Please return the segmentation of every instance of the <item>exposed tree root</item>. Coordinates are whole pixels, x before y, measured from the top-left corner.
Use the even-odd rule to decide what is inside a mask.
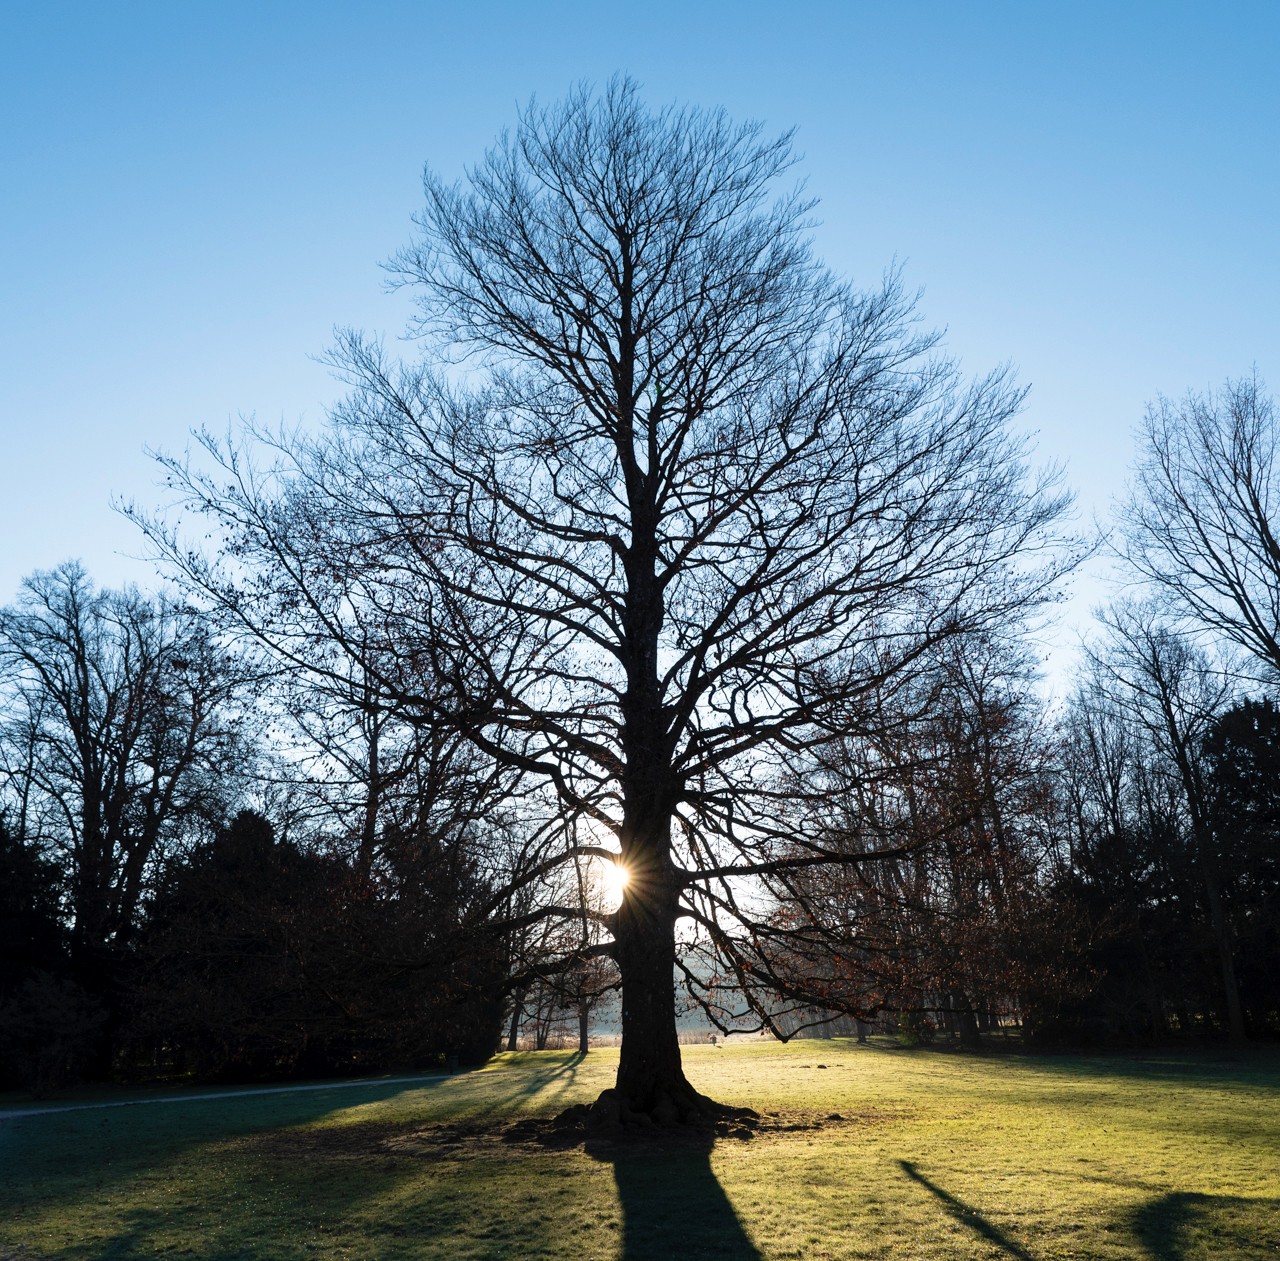
[[[783,1140],[796,1133],[819,1131],[837,1127],[889,1124],[901,1118],[899,1112],[871,1109],[852,1114],[822,1113],[806,1110],[761,1115],[750,1109],[725,1106],[708,1100],[708,1109],[687,1121],[663,1126],[644,1113],[630,1112],[626,1119],[612,1120],[613,1101],[606,1102],[606,1110],[595,1111],[597,1105],[575,1105],[553,1118],[528,1118],[508,1125],[502,1132],[502,1141],[563,1150],[580,1146],[599,1156],[625,1148],[686,1148],[709,1149],[720,1141]]]
[[[615,1089],[604,1090],[594,1103],[574,1105],[561,1113],[551,1122],[552,1130],[566,1139],[635,1135],[654,1132],[670,1137],[682,1131],[692,1137],[751,1137],[760,1120],[759,1114],[749,1108],[737,1108],[721,1104],[687,1088],[673,1093],[659,1092],[651,1108],[640,1108]]]

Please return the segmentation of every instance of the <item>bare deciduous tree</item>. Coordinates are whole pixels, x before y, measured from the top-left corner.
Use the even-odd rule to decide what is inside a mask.
[[[912,706],[896,701],[895,713],[919,716],[877,733],[840,736],[824,747],[792,797],[814,816],[797,830],[826,826],[832,844],[850,852],[848,865],[767,876],[785,933],[762,937],[762,969],[779,991],[827,996],[826,1007],[869,1018],[882,1006],[910,1020],[936,1014],[966,1042],[974,1042],[993,1011],[1008,1010],[1024,987],[1020,943],[1041,902],[1036,884],[1050,844],[1053,748],[1030,688],[1029,663],[1001,642],[956,641],[941,646],[930,673],[917,676]]]
[[[1243,1041],[1245,1031],[1229,923],[1224,909],[1219,864],[1214,853],[1204,743],[1217,717],[1229,706],[1234,688],[1230,673],[1215,664],[1202,649],[1171,626],[1152,604],[1115,606],[1103,616],[1107,639],[1091,648],[1092,686],[1143,733],[1170,769],[1181,790],[1182,813],[1205,894],[1222,987],[1223,1007],[1230,1038]]]
[[[619,856],[630,877],[617,912],[598,917],[622,979],[622,1046],[617,1085],[599,1113],[673,1120],[707,1108],[681,1071],[673,986],[678,921],[711,940],[727,974],[746,966],[770,912],[752,885],[763,875],[858,860],[817,827],[796,833],[784,794],[831,735],[876,733],[893,698],[941,643],[1025,618],[1061,571],[1057,525],[1066,504],[1052,477],[1028,478],[1024,444],[1008,432],[1024,395],[1003,369],[967,385],[925,332],[895,276],[864,293],[834,279],[810,252],[804,199],[774,190],[793,162],[788,142],[714,112],[644,108],[632,83],[616,80],[599,96],[583,88],[560,105],[524,109],[517,127],[456,187],[428,174],[420,237],[394,264],[420,299],[424,363],[403,367],[359,334],[344,335],[332,359],[352,388],[328,439],[291,449],[292,478],[317,506],[319,551],[388,629],[384,685],[402,707],[461,731],[493,760],[547,786],[573,835],[588,824],[602,842],[567,844],[545,864]],[[278,532],[279,520],[220,478],[171,462],[177,485],[225,524]],[[171,534],[152,526],[163,553],[207,591],[225,591]],[[538,915],[581,917],[581,907],[541,906]],[[241,457],[210,442],[226,471]]]
[[[1162,397],[1147,409],[1136,473],[1120,511],[1123,554],[1138,572],[1166,596],[1173,612],[1232,642],[1265,664],[1269,674],[1280,670],[1280,541],[1275,532],[1280,513],[1280,475],[1275,408],[1262,383],[1256,376],[1226,383],[1219,393],[1189,394],[1178,404]]]
[[[71,937],[78,970],[91,985],[105,982],[108,956],[130,942],[154,863],[192,821],[218,819],[227,805],[225,794],[253,748],[244,723],[232,724],[227,707],[242,679],[236,667],[211,641],[200,619],[164,599],[148,599],[135,592],[96,591],[78,564],[28,578],[19,604],[0,610],[0,698],[11,718],[0,732],[6,793],[18,804],[25,833],[60,862],[67,874]]]

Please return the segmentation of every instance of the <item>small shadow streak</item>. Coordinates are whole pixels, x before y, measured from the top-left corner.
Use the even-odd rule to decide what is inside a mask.
[[[648,1144],[587,1144],[587,1149],[594,1158],[612,1164],[623,1218],[621,1261],[670,1261],[671,1257],[691,1256],[728,1261],[762,1261],[762,1256],[750,1239],[712,1169],[709,1156],[715,1141],[709,1136],[706,1141],[681,1141],[666,1149]]]
[[[951,1216],[1009,1255],[1022,1261],[1035,1261],[1034,1257],[985,1218],[978,1211],[947,1192],[920,1173],[912,1162],[901,1160],[897,1163],[906,1174],[936,1197]]]
[[[540,1070],[530,1075],[527,1085],[519,1093],[526,1096],[537,1093],[558,1079],[566,1076],[569,1080],[561,1085],[570,1085],[579,1067],[585,1059],[585,1052],[577,1051],[557,1067]]]

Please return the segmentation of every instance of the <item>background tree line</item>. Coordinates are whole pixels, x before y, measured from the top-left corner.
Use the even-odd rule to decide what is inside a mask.
[[[406,722],[354,661],[326,664],[322,630],[303,637],[312,670],[288,669],[229,637],[215,617],[165,597],[97,590],[76,565],[34,576],[0,619],[2,677],[3,1049],[6,1080],[46,1087],[76,1075],[281,1076],[482,1058],[525,1020],[545,1034],[556,1011],[583,1013],[617,982],[606,959],[590,964],[591,920],[537,918],[548,897],[586,908],[599,893],[586,878],[550,891],[543,865],[557,822],[537,794],[444,730]],[[782,931],[741,974],[716,969],[712,941],[692,934],[680,959],[694,990],[733,1027],[748,986],[768,991],[785,1033],[848,1011],[914,1037],[951,1036],[970,1045],[1002,1021],[1041,1041],[1143,1041],[1176,1034],[1273,1035],[1280,1026],[1280,713],[1266,686],[1273,664],[1239,635],[1209,637],[1155,586],[1143,602],[1118,603],[1102,613],[1074,693],[1056,707],[1040,697],[1027,649],[979,637],[950,644],[892,705],[929,715],[894,739],[828,741],[787,795],[791,809],[815,813],[835,844],[878,855],[855,868],[768,877],[769,914]],[[1229,389],[1230,406],[1266,410],[1267,399],[1251,385]],[[1249,438],[1255,468],[1275,436],[1268,426]]]
[[[420,237],[393,264],[420,297],[421,362],[401,364],[360,334],[342,335],[331,361],[350,389],[322,436],[205,436],[193,457],[163,460],[176,503],[203,516],[215,546],[193,550],[172,517],[133,509],[178,595],[98,591],[75,565],[32,577],[0,619],[0,751],[8,962],[0,981],[4,1073],[52,1080],[75,1072],[263,1075],[363,1069],[486,1054],[526,1007],[589,1005],[621,986],[620,1111],[686,1119],[705,1105],[683,1078],[674,1027],[677,986],[717,1029],[765,1028],[785,1036],[841,1013],[862,1023],[888,1014],[910,1039],[943,1030],[971,1044],[1000,1020],[1043,1040],[1274,1031],[1276,843],[1270,800],[1280,553],[1270,533],[1274,416],[1258,381],[1152,408],[1115,546],[1148,594],[1105,612],[1074,695],[1051,708],[1036,693],[1033,634],[1079,549],[1062,523],[1069,501],[1010,428],[1024,395],[1004,370],[967,383],[919,323],[896,275],[862,291],[828,274],[806,238],[809,203],[776,187],[793,163],[788,140],[710,112],[645,109],[631,83],[523,111],[517,129],[456,187],[428,174]],[[629,878],[616,908],[601,898],[606,872],[620,864]]]
[[[30,578],[18,604],[0,613],[4,722],[0,728],[3,792],[0,820],[4,939],[0,986],[0,1050],[6,1078],[43,1088],[76,1075],[278,1076],[483,1058],[492,1051],[514,950],[490,927],[492,880],[481,846],[468,843],[481,822],[494,854],[510,802],[452,746],[394,725],[355,686],[347,700],[267,668],[261,658],[217,646],[211,620],[163,598],[96,590],[77,565]]]

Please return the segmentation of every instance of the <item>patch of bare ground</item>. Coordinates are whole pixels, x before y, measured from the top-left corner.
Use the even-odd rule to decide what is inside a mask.
[[[672,1148],[709,1146],[719,1141],[748,1142],[758,1140],[784,1141],[790,1135],[858,1128],[895,1122],[904,1115],[900,1110],[864,1109],[840,1113],[798,1109],[760,1114],[750,1109],[718,1108],[706,1116],[676,1125],[592,1125],[589,1109],[572,1109],[553,1118],[532,1118],[508,1124],[504,1138],[507,1143],[556,1148],[583,1146],[594,1153],[611,1147]]]
[[[785,1140],[787,1136],[887,1124],[902,1119],[903,1111],[874,1109],[840,1112],[793,1110],[760,1114],[748,1109],[725,1108],[686,1124],[595,1126],[588,1124],[586,1106],[551,1117],[533,1117],[507,1122],[490,1119],[422,1125],[404,1122],[321,1127],[274,1132],[245,1139],[236,1145],[263,1156],[285,1159],[384,1162],[397,1159],[462,1159],[516,1149],[563,1150],[580,1147],[596,1152],[614,1148],[698,1149],[722,1141]]]
[[[501,1151],[503,1124],[486,1120],[427,1123],[405,1121],[302,1128],[270,1132],[241,1140],[235,1145],[256,1155],[287,1160],[370,1161],[382,1162],[399,1157],[444,1157],[473,1155],[484,1149]]]

